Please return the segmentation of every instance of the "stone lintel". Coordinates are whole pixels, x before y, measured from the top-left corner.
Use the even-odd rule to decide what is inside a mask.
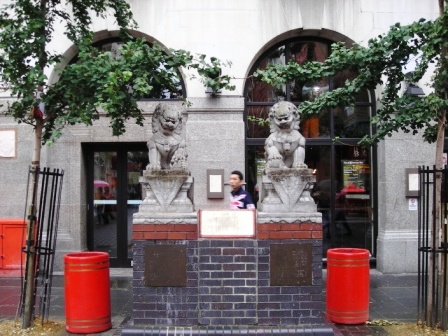
[[[139,208],[139,212],[151,214],[149,213],[168,213],[172,215],[170,216],[176,216],[176,214],[180,214],[181,215],[182,213],[191,212],[194,208],[192,204],[186,204],[172,205],[174,204],[166,205],[161,205],[147,204],[145,202],[141,203]]]
[[[173,213],[146,213],[138,212],[133,215],[133,224],[197,224],[198,218],[197,212]]]
[[[322,223],[322,215],[320,212],[304,213],[275,213],[257,212],[257,222],[261,224],[270,223],[301,223],[305,222],[318,223]]]
[[[173,169],[160,170],[154,170],[148,169],[143,171],[143,174],[142,174],[144,178],[152,178],[159,179],[177,177],[182,177],[187,178],[191,175],[190,171],[186,169],[176,168],[171,168]]]
[[[315,177],[312,173],[314,169],[304,168],[265,168],[265,173],[268,177],[273,178],[277,178],[293,176],[298,176],[302,177],[305,181],[315,181]]]

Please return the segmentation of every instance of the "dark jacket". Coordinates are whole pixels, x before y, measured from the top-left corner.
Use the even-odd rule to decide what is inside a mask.
[[[235,191],[231,191],[230,200],[230,208],[233,209],[255,209],[255,206],[251,196],[249,192],[240,187],[235,193]]]

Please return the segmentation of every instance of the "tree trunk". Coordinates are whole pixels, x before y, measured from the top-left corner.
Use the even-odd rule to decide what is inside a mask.
[[[35,287],[37,258],[35,237],[36,239],[37,226],[44,223],[38,223],[36,217],[38,210],[37,198],[39,182],[38,180],[39,176],[42,142],[42,133],[45,122],[45,115],[41,117],[35,116],[35,134],[33,155],[30,169],[32,173],[31,180],[28,203],[29,205],[27,226],[26,261],[25,294],[24,309],[22,317],[22,329],[29,328],[32,324],[35,301],[35,294],[34,296]],[[46,43],[40,44],[40,49],[37,54],[38,58],[38,63],[43,72],[47,64]],[[44,22],[46,22],[48,0],[40,0],[40,15]],[[47,35],[45,25],[42,25],[40,31],[42,37]],[[44,83],[39,83],[37,91],[43,92]]]
[[[25,286],[24,291],[25,295],[24,300],[24,309],[22,317],[22,330],[30,327],[32,323],[35,300],[34,292],[35,290],[36,264],[37,259],[36,250],[36,241],[35,241],[37,225],[37,205],[38,183],[42,143],[42,133],[44,122],[41,118],[36,118],[35,134],[35,138],[32,162],[30,169],[32,170],[31,179],[28,204],[29,204],[27,226],[26,257],[26,264]]]
[[[446,241],[447,237],[445,211],[442,212],[442,173],[438,172],[435,176],[435,194],[433,214],[434,222],[432,236],[431,247],[434,252],[430,256],[430,263],[428,285],[429,290],[428,294],[426,324],[432,327],[436,327],[439,322],[442,330],[447,330],[447,321],[445,305],[448,299],[447,294],[443,289],[448,285],[447,281],[446,266],[447,264],[446,255],[438,253],[441,247],[441,243]],[[438,171],[443,170],[443,157],[446,119],[446,108],[439,112],[438,128],[436,144],[436,156],[434,168]],[[447,54],[447,49],[442,47],[441,54],[441,72],[446,67],[446,63],[444,59]],[[445,0],[438,0],[440,17],[443,13]],[[435,295],[442,295],[441,316],[438,318],[439,302],[439,298]],[[444,92],[437,92],[447,99],[447,90]]]
[[[437,171],[435,175],[435,197],[434,202],[435,206],[433,215],[434,217],[434,232],[432,232],[432,248],[435,252],[439,250],[442,241],[445,241],[446,237],[446,231],[444,225],[444,218],[442,218],[442,205],[441,201],[442,189],[442,173],[440,172],[443,167],[443,152],[445,132],[446,114],[442,113],[438,122],[438,131],[436,143],[436,153],[435,168]],[[427,321],[427,324],[432,327],[436,327],[439,322],[443,330],[446,330],[446,325],[445,310],[441,311],[441,316],[437,318],[439,298],[433,296],[443,294],[442,288],[443,288],[442,280],[446,271],[444,267],[440,267],[441,263],[446,264],[445,256],[436,252],[431,254],[430,263],[434,266],[430,268],[434,274],[430,274],[428,288],[433,288],[434,285],[437,288],[435,292],[431,291],[429,294],[428,304],[429,302],[428,312],[430,317]],[[441,318],[441,322],[436,320]],[[434,284],[431,282],[433,281],[437,282]]]

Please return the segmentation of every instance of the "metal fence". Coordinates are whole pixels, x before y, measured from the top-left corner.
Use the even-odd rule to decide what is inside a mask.
[[[424,167],[419,167],[419,178],[418,253],[418,315],[419,321],[433,328],[439,327],[444,330],[448,330],[447,301],[447,291],[448,279],[447,275],[448,235],[448,169],[444,169],[438,170],[434,168]]]
[[[32,315],[36,314],[41,317],[42,322],[48,319],[50,305],[52,277],[57,237],[60,203],[64,170],[55,169],[52,171],[48,168],[35,169],[31,168],[28,175],[28,190],[35,193],[34,201],[37,211],[35,215],[29,214],[25,215],[28,222],[27,244],[23,251],[27,255],[20,303],[18,309],[18,315],[23,315],[27,306],[33,307]],[[27,193],[27,203],[25,208],[27,212],[29,207],[28,201],[29,196]],[[30,281],[33,281],[32,287],[28,285]],[[29,272],[32,266],[35,272]],[[33,225],[35,230],[29,230]],[[26,300],[31,298],[31,304]],[[29,274],[33,275],[30,279]]]

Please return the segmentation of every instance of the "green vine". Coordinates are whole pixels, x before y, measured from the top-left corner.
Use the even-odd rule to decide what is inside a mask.
[[[270,122],[268,118],[261,118],[250,115],[247,116],[247,121],[256,123],[261,126],[265,126],[270,125]]]

